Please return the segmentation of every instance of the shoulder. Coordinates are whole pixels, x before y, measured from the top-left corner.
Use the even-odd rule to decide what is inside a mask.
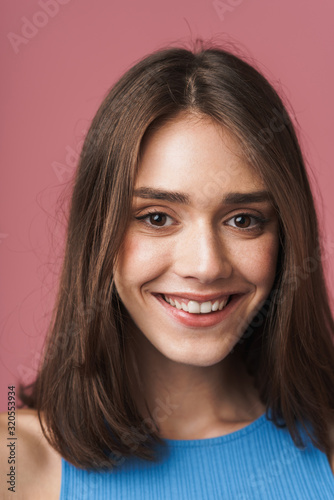
[[[34,500],[44,499],[53,500],[59,500],[61,480],[61,457],[49,444],[43,434],[36,410],[22,409],[15,412],[15,435],[16,439],[6,439],[11,437],[8,431],[8,412],[0,413],[0,434],[1,438],[0,455],[0,470],[4,471],[0,485],[0,498],[13,498],[13,492],[8,490],[9,484],[7,474],[12,473],[15,483],[14,487],[17,499]]]

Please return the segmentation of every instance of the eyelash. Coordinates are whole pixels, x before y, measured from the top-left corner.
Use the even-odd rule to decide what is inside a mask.
[[[235,227],[235,229],[238,229],[244,232],[251,232],[261,230],[263,229],[266,223],[270,221],[270,219],[258,216],[245,212],[241,212],[230,218],[234,219],[240,216],[247,216],[257,221],[257,225],[253,227],[249,228],[239,228]],[[149,216],[154,215],[164,215],[171,218],[168,214],[158,211],[150,211],[143,215],[134,218],[150,228],[156,230],[160,230],[170,226],[156,226],[152,225],[145,221]]]

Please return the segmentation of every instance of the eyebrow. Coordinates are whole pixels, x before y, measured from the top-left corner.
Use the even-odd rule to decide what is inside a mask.
[[[186,193],[169,191],[147,187],[142,187],[134,190],[134,196],[146,199],[154,199],[167,201],[169,202],[190,205],[191,202],[190,197]],[[244,193],[242,192],[231,192],[226,194],[222,199],[222,204],[231,205],[238,204],[255,203],[271,201],[272,198],[269,192],[265,190],[257,191]]]

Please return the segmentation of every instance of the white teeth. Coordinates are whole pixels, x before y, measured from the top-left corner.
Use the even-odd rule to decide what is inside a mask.
[[[201,312],[201,307],[199,303],[195,301],[189,301],[188,303],[188,307],[187,311],[190,313],[197,314]]]
[[[209,313],[212,311],[222,310],[225,307],[229,297],[221,301],[217,300],[213,303],[209,301],[201,303],[191,300],[186,304],[183,302],[180,303],[176,300],[169,298],[164,295],[165,300],[171,305],[176,308],[192,314]]]
[[[219,305],[219,301],[217,299],[212,306],[212,311],[214,311],[218,310]]]
[[[203,313],[207,313],[211,312],[212,308],[212,303],[209,301],[201,304],[200,308],[200,312]]]

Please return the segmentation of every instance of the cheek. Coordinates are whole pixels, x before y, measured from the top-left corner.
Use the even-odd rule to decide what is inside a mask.
[[[155,278],[167,268],[168,264],[168,250],[160,238],[150,238],[141,234],[136,234],[130,231],[126,236],[120,252],[117,267],[115,272],[116,282],[120,277],[122,281],[128,285],[142,284]]]
[[[272,287],[275,276],[278,252],[278,239],[275,235],[269,234],[258,239],[247,243],[247,248],[240,247],[238,250],[234,252],[234,262],[235,266],[248,281],[260,288],[264,288],[266,292]]]

